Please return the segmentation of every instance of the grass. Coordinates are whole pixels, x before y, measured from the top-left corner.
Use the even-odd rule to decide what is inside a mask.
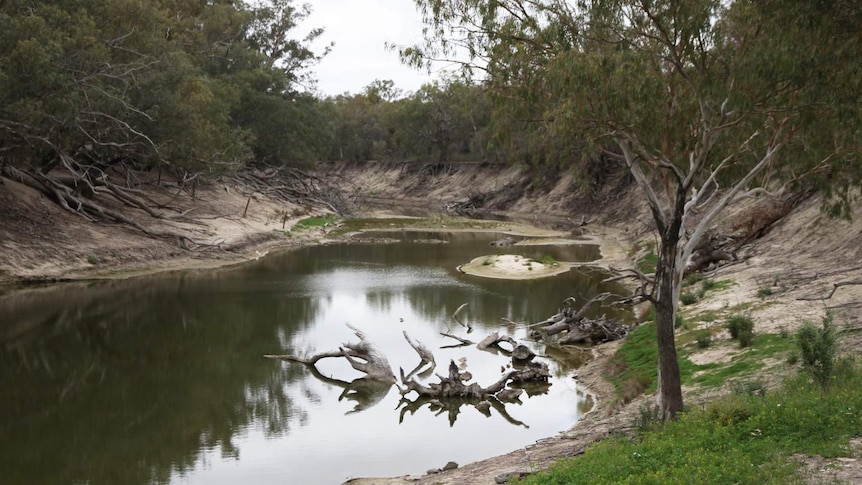
[[[311,217],[303,219],[299,221],[291,227],[291,232],[300,232],[308,230],[312,228],[321,227],[334,223],[339,219],[333,215],[324,215],[326,216]]]
[[[560,461],[547,472],[530,476],[520,482],[524,484],[709,484],[744,483],[780,484],[802,482],[800,464],[786,457],[795,453],[833,457],[846,456],[850,437],[862,435],[862,393],[857,392],[862,383],[862,369],[855,363],[844,365],[841,378],[825,393],[805,375],[796,376],[786,382],[783,388],[760,395],[753,393],[731,395],[700,408],[685,411],[677,420],[652,431],[647,430],[632,438],[623,437],[607,439],[592,445],[578,458]]]
[[[764,361],[769,358],[783,360],[793,353],[795,346],[795,341],[776,334],[762,334],[752,335],[752,339],[748,346],[732,357],[729,362],[701,364],[695,364],[688,357],[693,351],[691,344],[703,349],[714,344],[709,330],[696,330],[683,333],[676,338],[682,384],[696,384],[703,388],[716,388],[764,367]],[[614,384],[618,400],[625,403],[644,393],[649,393],[655,391],[658,358],[654,314],[650,313],[648,321],[631,332],[615,354],[612,362],[610,381]],[[721,327],[715,326],[712,331],[722,331]]]
[[[343,221],[343,227],[334,233],[346,233],[364,230],[396,230],[410,228],[429,228],[434,229],[438,228],[455,229],[499,229],[506,226],[503,222],[489,221],[480,221],[452,218],[351,218]]]

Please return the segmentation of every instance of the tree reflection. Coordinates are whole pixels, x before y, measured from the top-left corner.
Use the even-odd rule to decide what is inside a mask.
[[[356,402],[355,407],[346,414],[358,413],[374,406],[381,402],[388,394],[394,384],[364,377],[360,377],[349,382],[325,376],[319,372],[315,366],[311,365],[305,365],[312,375],[320,381],[343,389],[342,393],[338,396],[339,401],[346,399]]]
[[[418,410],[427,405],[430,412],[437,416],[446,414],[450,427],[454,426],[462,407],[466,406],[474,408],[484,415],[490,417],[492,414],[490,410],[492,408],[510,424],[529,428],[529,426],[521,421],[514,418],[508,413],[504,403],[492,397],[482,401],[461,399],[437,399],[421,396],[413,400],[402,397],[396,409],[401,409],[399,416],[399,423],[403,423],[406,414],[414,415]]]

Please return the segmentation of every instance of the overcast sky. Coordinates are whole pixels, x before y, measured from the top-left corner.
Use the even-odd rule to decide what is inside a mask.
[[[345,92],[358,93],[376,79],[394,81],[396,87],[404,91],[415,91],[424,83],[430,82],[433,78],[424,73],[402,65],[396,53],[385,49],[386,42],[409,46],[422,40],[422,22],[412,0],[308,0],[314,11],[304,23],[308,28],[323,27],[326,31],[316,44],[318,48],[330,42],[335,42],[333,49],[314,69],[318,83],[318,91],[324,95],[337,95]]]

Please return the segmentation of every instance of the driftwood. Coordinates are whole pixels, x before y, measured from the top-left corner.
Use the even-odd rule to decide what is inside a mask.
[[[536,339],[544,339],[565,332],[564,336],[559,339],[556,343],[568,345],[587,342],[600,343],[620,339],[628,333],[629,327],[616,321],[611,321],[604,317],[597,319],[589,319],[584,316],[593,304],[603,301],[613,295],[609,293],[603,293],[594,297],[584,304],[579,310],[575,311],[572,306],[575,302],[574,298],[567,298],[564,302],[566,308],[545,320],[531,325],[530,337]]]
[[[454,361],[450,361],[448,377],[437,375],[440,381],[426,386],[406,377],[402,368],[400,371],[402,388],[400,390],[402,396],[414,392],[423,397],[438,399],[449,399],[453,398],[475,400],[485,400],[504,390],[509,383],[547,382],[550,375],[547,364],[541,363],[530,363],[522,369],[512,370],[501,377],[498,381],[487,387],[483,387],[475,383],[466,385],[462,375]]]
[[[473,345],[476,343],[468,339],[456,336],[456,335],[444,332],[440,332],[441,335],[447,337],[457,340],[461,343],[453,346],[446,346],[442,348],[459,347]]]
[[[420,358],[420,362],[411,372],[407,374],[407,379],[411,378],[425,366],[430,364],[430,367],[423,372],[420,376],[425,375],[429,375],[436,367],[436,362],[432,353],[420,342],[411,340],[406,331],[402,331],[403,335],[412,348],[416,351]]]
[[[498,332],[494,332],[481,341],[477,345],[477,350],[487,350],[492,347],[495,347],[505,351],[498,345],[502,342],[506,342],[512,345],[513,349],[518,345],[516,341],[510,337],[506,335],[500,336]]]
[[[396,379],[389,363],[385,355],[378,351],[362,332],[349,324],[346,325],[353,330],[355,335],[361,340],[357,343],[345,343],[337,350],[318,353],[306,358],[290,355],[263,355],[267,358],[278,359],[298,363],[314,367],[319,360],[326,358],[344,357],[355,370],[366,373],[366,378],[390,383],[394,383]]]
[[[465,323],[460,319],[458,315],[468,306],[468,302],[461,305],[453,312],[452,317],[456,322],[468,329],[468,333],[472,332],[472,328],[469,323]]]

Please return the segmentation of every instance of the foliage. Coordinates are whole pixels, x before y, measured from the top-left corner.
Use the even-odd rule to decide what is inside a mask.
[[[823,318],[821,327],[817,328],[808,321],[797,332],[796,340],[800,351],[803,366],[819,385],[824,388],[829,386],[834,374],[837,345],[836,337],[833,327],[831,314]]]
[[[259,160],[285,163],[309,155],[308,139],[320,139],[307,131],[316,125],[306,118],[316,104],[297,95],[297,81],[307,78],[307,69],[319,58],[307,46],[321,31],[317,29],[300,41],[291,37],[297,26],[307,16],[309,6],[296,7],[293,0],[266,0],[250,6],[243,2],[152,2],[93,0],[65,0],[51,3],[14,0],[0,3],[0,139],[2,162],[21,168],[34,167],[45,172],[61,164],[73,163],[104,168],[120,163],[132,164],[139,168],[165,167],[185,171],[217,173],[242,166],[256,156]],[[293,144],[304,149],[296,151],[285,149]]]
[[[525,2],[518,0],[415,0],[427,25],[425,43],[400,50],[404,61],[422,67],[429,60],[466,53],[465,76],[481,70],[489,89],[521,119],[532,122],[557,139],[567,136],[581,160],[600,158],[625,165],[648,201],[660,241],[654,283],[648,297],[656,306],[663,385],[657,402],[666,418],[683,409],[673,330],[684,266],[711,225],[730,203],[761,193],[769,180],[799,181],[808,177],[828,179],[841,208],[847,208],[848,187],[860,178],[849,162],[858,158],[861,132],[855,109],[860,104],[860,41],[848,22],[833,17],[839,12],[858,20],[862,10],[839,2],[794,1],[789,9],[776,2],[726,2],[707,0],[641,2],[626,0],[567,2],[552,0]],[[695,222],[691,216],[698,206],[710,207]],[[823,46],[839,51],[836,61]],[[553,160],[540,159],[540,163],[553,165]]]
[[[847,366],[846,376],[826,393],[802,379],[793,378],[779,390],[765,394],[761,392],[742,393],[725,397],[701,409],[684,412],[676,422],[668,423],[656,430],[644,430],[637,439],[612,438],[601,441],[589,447],[584,455],[574,459],[560,461],[547,472],[528,477],[520,483],[528,484],[631,483],[697,483],[701,484],[752,483],[782,484],[801,482],[802,464],[788,459],[793,453],[816,454],[828,457],[847,455],[849,439],[862,433],[862,394],[858,393],[858,386],[862,385],[862,369],[854,364]]]
[[[702,349],[710,347],[712,343],[712,334],[707,330],[702,330],[697,333],[696,337],[697,346]]]
[[[749,316],[737,314],[735,315],[731,315],[727,320],[727,328],[730,334],[731,338],[736,340],[740,339],[742,334],[748,332],[752,332],[754,327],[754,322]]]

